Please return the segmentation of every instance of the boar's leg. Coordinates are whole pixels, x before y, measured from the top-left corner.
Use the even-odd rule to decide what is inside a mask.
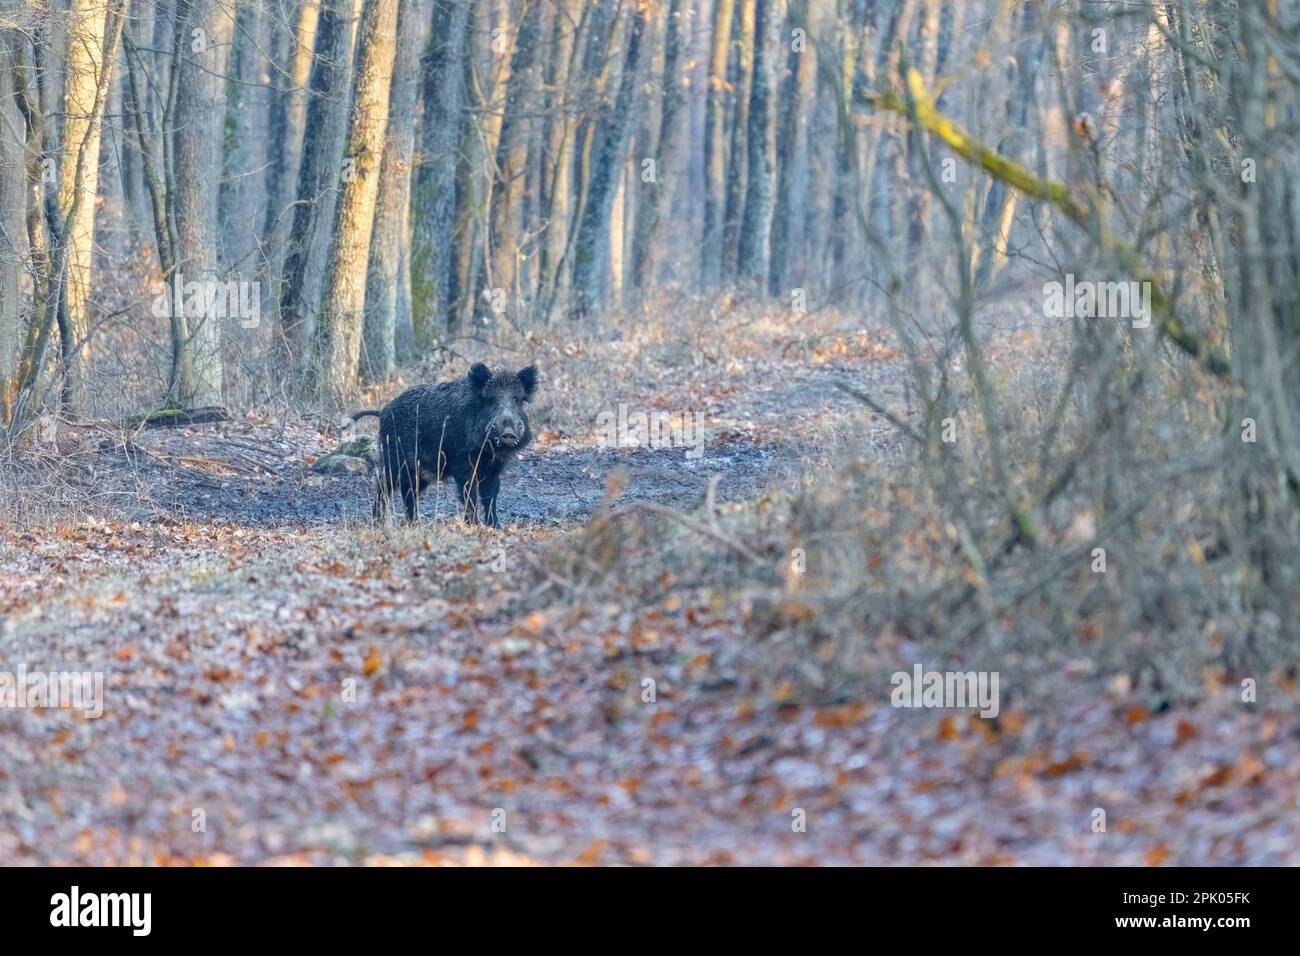
[[[417,520],[419,515],[418,511],[417,482],[410,469],[403,467],[398,477],[398,482],[408,523],[414,524]]]
[[[456,477],[457,490],[464,505],[464,521],[468,524],[476,524],[479,520],[478,489],[478,483],[476,479],[464,480]]]
[[[499,527],[496,503],[500,485],[500,475],[493,474],[483,479],[479,489],[482,502],[482,509],[485,523],[490,527]]]

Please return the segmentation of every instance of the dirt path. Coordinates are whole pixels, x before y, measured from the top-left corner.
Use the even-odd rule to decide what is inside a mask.
[[[828,374],[791,381],[773,380],[723,405],[705,409],[706,441],[698,456],[683,449],[637,447],[604,449],[593,442],[543,434],[509,472],[502,491],[503,521],[529,526],[568,527],[589,517],[602,500],[607,480],[617,468],[627,471],[620,501],[647,500],[691,511],[702,503],[710,480],[717,477],[717,500],[745,500],[798,471],[803,456],[815,453],[805,430],[811,419],[841,417],[852,403],[832,384],[840,375]],[[315,475],[306,461],[331,450],[326,438],[241,422],[142,432],[127,451],[106,442],[95,469],[100,495],[112,495],[124,520],[148,520],[163,516],[226,522],[251,527],[297,527],[368,521],[373,492],[368,475]],[[458,513],[448,499],[450,484],[423,500],[421,514],[427,520],[453,520]]]

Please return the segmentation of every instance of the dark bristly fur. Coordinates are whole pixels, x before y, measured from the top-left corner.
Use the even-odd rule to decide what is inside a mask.
[[[454,480],[464,506],[465,521],[498,526],[497,501],[501,475],[520,450],[527,446],[532,436],[524,407],[536,391],[537,373],[533,365],[516,372],[491,372],[483,363],[476,363],[465,377],[451,382],[413,386],[379,411],[367,410],[352,413],[353,420],[372,415],[379,416],[379,467],[374,517],[381,521],[393,492],[400,493],[408,521],[414,522],[418,516],[418,496],[429,484],[449,477]]]

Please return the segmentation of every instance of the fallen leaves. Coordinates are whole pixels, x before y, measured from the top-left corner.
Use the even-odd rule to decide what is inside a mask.
[[[736,653],[754,640],[736,604],[683,573],[651,571],[660,594],[634,611],[590,597],[550,594],[539,604],[519,600],[516,579],[489,571],[492,542],[460,531],[394,530],[391,538],[332,524],[269,527],[169,518],[151,522],[94,521],[10,545],[20,559],[5,564],[0,611],[62,653],[110,663],[106,712],[94,725],[62,714],[0,713],[10,763],[0,770],[0,793],[13,792],[49,839],[28,839],[0,826],[0,857],[21,862],[211,865],[370,862],[397,865],[516,861],[588,865],[672,863],[911,862],[1178,864],[1254,860],[1300,863],[1290,820],[1300,769],[1299,710],[1280,681],[1267,708],[1252,712],[1227,695],[1235,673],[1207,674],[1204,704],[1157,711],[1128,674],[1104,675],[1085,657],[1061,666],[1063,695],[1050,706],[1018,697],[993,721],[963,711],[901,716],[876,686],[850,685],[818,699],[787,672],[757,682],[737,666]],[[808,600],[785,596],[773,605],[782,621],[816,618]],[[1107,834],[1092,833],[1089,814],[1100,805],[1110,818]],[[545,549],[552,539],[541,533],[509,547]],[[490,829],[495,808],[509,816],[508,837]],[[359,671],[368,681],[346,700],[342,684]],[[789,828],[795,807],[809,814],[806,833]],[[205,809],[207,833],[190,830],[191,812]],[[828,345],[833,357],[858,348],[848,341]],[[880,639],[880,655],[897,653],[898,639]],[[1223,838],[1204,843],[1207,821]]]

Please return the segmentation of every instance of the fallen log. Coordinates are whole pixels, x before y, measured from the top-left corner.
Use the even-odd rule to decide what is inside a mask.
[[[164,408],[139,416],[132,417],[123,422],[123,427],[130,429],[183,426],[232,420],[225,407],[219,406],[206,406],[188,409]]]

